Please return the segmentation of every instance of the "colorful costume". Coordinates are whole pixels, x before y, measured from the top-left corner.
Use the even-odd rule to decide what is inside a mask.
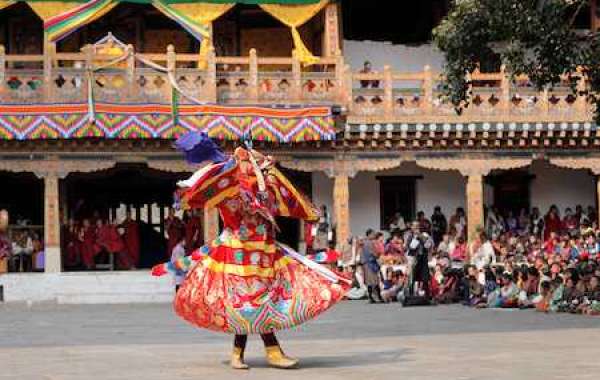
[[[238,148],[229,159],[216,152],[210,153],[217,162],[204,167],[187,180],[179,184],[182,189],[179,195],[183,209],[205,209],[218,208],[225,228],[219,237],[198,250],[194,254],[166,267],[154,268],[155,274],[163,273],[168,269],[180,270],[189,266],[191,269],[176,296],[175,309],[180,316],[194,325],[216,331],[236,334],[236,341],[232,363],[235,368],[247,368],[243,362],[243,352],[246,334],[261,334],[266,345],[269,362],[278,367],[294,366],[297,362],[283,355],[272,332],[293,327],[321,313],[343,298],[349,287],[348,281],[275,242],[276,216],[291,217],[311,221],[319,220],[318,211],[303,195],[299,193],[274,165],[271,159],[251,150]],[[214,149],[206,136],[190,136],[196,140],[187,152],[188,156],[201,152],[200,157],[192,157],[192,161],[200,162],[205,160],[206,152]]]

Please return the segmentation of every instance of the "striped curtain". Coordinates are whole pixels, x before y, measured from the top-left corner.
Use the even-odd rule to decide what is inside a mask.
[[[44,31],[48,42],[55,42],[61,40],[81,27],[94,21],[103,16],[111,10],[118,4],[119,0],[91,0],[85,3],[61,2],[30,2],[29,4],[34,10],[44,21]],[[49,3],[54,3],[54,7]]]

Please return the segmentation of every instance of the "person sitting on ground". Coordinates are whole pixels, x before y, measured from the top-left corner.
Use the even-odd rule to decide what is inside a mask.
[[[354,265],[350,265],[353,270],[353,285],[346,295],[347,300],[361,300],[367,298],[367,286],[365,285],[363,273],[363,267],[360,265]]]
[[[596,315],[600,314],[600,279],[594,275],[591,276],[587,285],[584,294],[582,301],[578,309],[578,313],[590,315]]]
[[[576,282],[573,276],[568,276],[565,280],[565,287],[563,292],[563,296],[558,308],[558,311],[563,312],[574,312],[577,308],[578,303],[581,296],[575,285]]]
[[[388,242],[385,247],[385,253],[383,259],[384,262],[389,261],[388,265],[397,265],[405,263],[404,241],[403,240],[402,235],[399,231],[393,233],[391,238]]]
[[[450,258],[454,261],[461,262],[465,262],[467,259],[467,245],[465,240],[463,236],[460,236],[456,238],[456,243],[454,248],[451,252],[450,254]]]
[[[488,300],[487,305],[491,308],[513,308],[518,306],[519,289],[516,285],[513,280],[512,274],[505,272],[501,278],[501,282],[502,286],[494,291],[488,296]]]
[[[485,232],[481,232],[479,235],[479,247],[475,250],[474,255],[471,259],[471,263],[476,266],[476,268],[480,270],[487,266],[489,266],[496,263],[496,259],[494,249]]]
[[[448,234],[443,234],[442,238],[441,239],[437,245],[437,251],[441,258],[442,257],[450,257],[452,245],[450,239],[450,235]]]
[[[460,274],[461,273],[451,268],[446,268],[444,272],[444,278],[442,283],[440,284],[439,293],[435,300],[438,304],[444,304],[456,302],[458,299],[458,292],[457,292]]]
[[[383,280],[383,289],[381,292],[382,300],[387,303],[397,301],[401,302],[405,285],[405,277],[402,271],[398,270],[393,270],[392,268],[388,268],[387,275],[388,280]]]
[[[536,310],[542,312],[550,312],[550,307],[552,295],[552,289],[550,281],[543,281],[540,285],[540,292],[539,296],[535,298],[533,302]]]
[[[469,285],[468,300],[468,305],[473,306],[478,306],[485,303],[484,286],[479,282],[477,270],[474,266],[469,266],[468,285]]]

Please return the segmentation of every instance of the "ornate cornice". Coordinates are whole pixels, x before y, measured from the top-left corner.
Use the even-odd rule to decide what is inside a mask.
[[[595,175],[600,175],[600,157],[578,157],[580,158],[572,157],[558,157],[554,158],[549,158],[549,162],[553,165],[558,167],[578,170],[583,169],[591,170]]]
[[[280,161],[282,166],[290,169],[307,172],[323,171],[328,177],[333,178],[337,176],[346,176],[352,178],[360,171],[379,171],[392,169],[400,166],[403,161],[401,158],[365,158],[351,157],[333,158],[307,159],[293,159]]]
[[[486,176],[493,170],[504,170],[515,169],[529,166],[532,162],[532,158],[501,158],[497,159],[489,158],[472,159],[466,158],[427,158],[425,159],[417,159],[416,162],[417,165],[427,169],[444,171],[455,170],[459,171],[464,176]]]
[[[189,164],[185,160],[181,159],[182,160],[150,160],[146,161],[149,168],[153,169],[167,172],[182,173],[189,173],[193,172],[198,168],[194,166]]]
[[[70,173],[77,172],[92,172],[109,169],[115,166],[116,162],[110,159],[78,160],[60,160],[56,158],[50,158],[42,160],[28,160],[24,159],[6,160],[0,160],[0,170],[12,172],[32,172],[39,178],[53,177],[64,178]]]

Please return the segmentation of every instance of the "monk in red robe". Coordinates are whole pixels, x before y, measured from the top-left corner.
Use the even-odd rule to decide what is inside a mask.
[[[185,212],[187,217],[185,221],[185,241],[186,253],[189,254],[195,250],[201,247],[203,243],[202,228],[202,223],[201,219],[195,210],[188,211]]]
[[[137,222],[131,218],[131,212],[127,209],[125,220],[122,222],[121,227],[124,231],[123,238],[126,248],[129,257],[134,268],[139,265],[140,253],[140,235],[139,226]]]
[[[168,236],[167,249],[166,255],[170,260],[173,248],[178,244],[184,236],[185,228],[183,223],[175,214],[174,209],[169,209],[168,216],[165,222],[165,228]]]
[[[95,257],[101,250],[100,246],[97,243],[97,235],[96,226],[91,224],[88,219],[83,219],[83,228],[80,230],[79,235],[81,257],[86,269],[91,270],[95,269]]]
[[[544,229],[544,240],[548,240],[552,232],[559,234],[563,226],[558,211],[557,207],[553,204],[544,219],[545,228]]]
[[[65,254],[65,262],[66,266],[70,267],[74,267],[80,264],[81,260],[81,242],[79,238],[79,228],[73,219],[70,219],[68,223],[63,230],[63,234]]]
[[[126,247],[122,238],[119,233],[116,225],[109,223],[105,223],[102,219],[98,219],[97,223],[98,229],[98,245],[116,257],[117,261],[117,266],[122,269],[131,269],[131,262]]]

